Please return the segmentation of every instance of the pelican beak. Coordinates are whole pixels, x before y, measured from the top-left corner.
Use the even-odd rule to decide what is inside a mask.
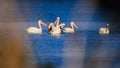
[[[48,26],[43,22],[41,22],[41,25]]]
[[[75,24],[73,24],[74,27],[78,29],[78,26]]]

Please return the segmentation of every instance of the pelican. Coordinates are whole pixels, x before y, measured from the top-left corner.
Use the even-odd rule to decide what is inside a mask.
[[[109,23],[108,25],[107,23],[105,28],[100,28],[99,31],[100,34],[109,34],[110,30],[109,32]]]
[[[73,22],[71,22],[71,27],[73,28],[65,28],[64,27],[63,32],[68,33],[74,33],[74,27],[77,28],[79,27]]]
[[[54,23],[51,23],[48,28],[48,32],[52,34],[53,35],[59,35],[61,33],[61,29],[66,25],[64,23],[60,24],[59,25],[60,17],[57,17],[57,18]]]
[[[47,26],[45,23],[40,20],[38,22],[39,28],[35,27],[29,27],[27,30],[28,33],[37,34],[41,34],[42,32],[41,24],[42,25]]]
[[[61,29],[66,25],[64,24],[60,24],[59,26],[60,17],[57,17],[57,18],[54,23],[51,23],[48,28],[48,32],[52,34],[60,34],[61,33]]]

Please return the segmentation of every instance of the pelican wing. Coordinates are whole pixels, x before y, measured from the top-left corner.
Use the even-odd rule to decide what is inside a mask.
[[[73,33],[75,31],[71,28],[65,28],[64,27],[63,32],[68,33]]]
[[[48,25],[43,22],[41,22],[41,25],[47,26]]]

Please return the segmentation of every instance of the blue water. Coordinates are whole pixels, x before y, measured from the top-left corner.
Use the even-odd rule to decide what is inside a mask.
[[[119,43],[120,37],[120,33],[118,32],[112,32],[108,35],[101,35],[97,32],[99,31],[77,31],[73,34],[68,34],[62,33],[61,36],[57,37],[58,36],[53,36],[49,35],[46,31],[42,33],[44,34],[38,35],[34,35],[28,34],[29,38],[30,42],[31,40],[33,50],[35,55],[36,60],[38,65],[43,66],[43,68],[47,68],[46,66],[53,68],[68,68],[72,66],[75,68],[82,68],[87,67],[91,65],[93,65],[93,67],[88,67],[91,68],[98,68],[94,66],[104,65],[103,68],[108,64],[109,67],[107,68],[119,68],[120,60],[120,41]],[[103,64],[100,63],[103,62]],[[97,63],[99,64],[96,64]]]
[[[104,16],[101,16],[103,15],[98,13],[101,11],[97,10],[97,4],[94,2],[89,1],[91,0],[62,0],[58,1],[52,0],[42,1],[44,0],[36,1],[35,1],[32,0],[24,2],[24,1],[20,3],[19,7],[20,11],[23,16],[23,20],[24,19],[28,22],[25,26],[27,27],[24,29],[28,29],[26,28],[32,26],[37,26],[37,24],[36,24],[39,19],[43,20],[47,25],[51,23],[52,22],[54,22],[57,16],[60,16],[60,23],[64,23],[66,24],[65,27],[71,25],[69,24],[72,20],[73,21],[79,26],[79,29],[74,32],[76,33],[72,34],[69,34],[61,33],[61,36],[58,37],[49,35],[46,27],[42,27],[43,29],[43,34],[28,34],[29,39],[31,43],[35,58],[38,65],[38,68],[40,67],[45,68],[120,68],[120,41],[119,43],[120,37],[120,32],[116,32],[112,31],[112,25],[110,25],[111,31],[109,35],[100,35],[98,32],[99,28],[105,26],[106,23],[110,23],[105,21]]]

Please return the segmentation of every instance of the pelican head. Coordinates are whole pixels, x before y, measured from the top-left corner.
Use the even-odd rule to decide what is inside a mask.
[[[73,22],[71,22],[71,26],[72,26],[78,29],[78,26]]]
[[[66,25],[63,23],[59,25],[60,29],[61,29]]]
[[[60,18],[61,17],[57,17],[57,18],[54,23],[54,25],[57,24],[59,24]]]
[[[40,24],[46,26],[48,26],[43,22],[41,21],[43,20],[39,20],[38,22],[39,26]]]
[[[57,17],[58,20],[60,20],[60,17]]]

